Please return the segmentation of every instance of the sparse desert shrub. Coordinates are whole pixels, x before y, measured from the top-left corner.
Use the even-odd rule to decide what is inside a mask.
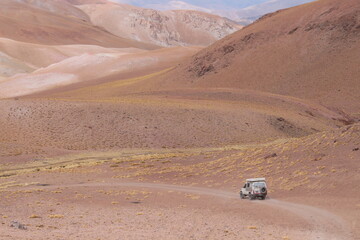
[[[64,215],[56,214],[52,215],[47,216],[50,218],[57,219],[65,218],[64,217]]]
[[[248,229],[252,230],[256,230],[259,229],[255,226],[248,226]]]

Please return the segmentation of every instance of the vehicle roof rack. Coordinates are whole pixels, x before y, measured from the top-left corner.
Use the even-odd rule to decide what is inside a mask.
[[[264,178],[252,178],[250,179],[246,179],[247,182],[253,182],[266,181],[266,179]]]

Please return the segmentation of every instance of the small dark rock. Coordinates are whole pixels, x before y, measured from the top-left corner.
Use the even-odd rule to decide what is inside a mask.
[[[297,27],[295,28],[290,31],[289,32],[288,34],[290,35],[296,32],[299,28],[300,27]]]
[[[226,45],[228,46],[224,46],[223,48],[223,52],[226,54],[228,54],[234,51],[236,49],[232,46]]]
[[[317,158],[315,158],[311,161],[316,161],[314,162],[319,161],[320,161],[327,155],[323,154],[319,154],[315,157]]]
[[[354,148],[353,151],[359,151],[360,149],[358,148]]]
[[[20,224],[22,223],[16,221],[12,221],[10,225],[10,227],[11,227],[22,230],[27,230],[27,228],[24,224]]]
[[[241,41],[246,42],[246,43],[252,40],[253,38],[254,40],[255,35],[256,34],[252,33],[250,34],[249,34],[242,38]]]
[[[210,64],[211,65],[206,66],[202,66],[202,67],[198,73],[198,77],[204,76],[206,74],[215,70],[214,66]]]
[[[279,156],[275,153],[268,155],[263,158],[266,159],[273,158]]]
[[[40,183],[36,184],[36,186],[50,186],[50,184],[45,184]]]
[[[305,111],[307,114],[313,117],[316,116],[310,111],[309,110]]]

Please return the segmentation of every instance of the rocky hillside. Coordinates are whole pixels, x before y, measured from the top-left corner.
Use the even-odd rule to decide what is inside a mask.
[[[101,27],[118,36],[143,42],[150,43],[165,47],[174,46],[184,46],[193,45],[206,46],[240,29],[241,26],[233,22],[217,16],[197,11],[169,11],[163,12],[150,9],[140,8],[124,4],[120,4],[99,2],[94,4],[85,4],[76,6],[88,14],[93,24],[97,26]]]
[[[160,86],[168,86],[172,88],[176,85],[180,87],[212,87],[249,89],[316,101],[330,108],[337,109],[360,116],[360,86],[359,82],[360,74],[360,15],[360,5],[358,0],[320,0],[318,1],[266,15],[253,24],[217,42],[208,48],[203,50],[165,77]]]

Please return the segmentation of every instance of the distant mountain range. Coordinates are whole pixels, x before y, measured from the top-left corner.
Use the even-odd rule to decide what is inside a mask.
[[[242,27],[235,22],[226,19],[213,14],[209,14],[201,11],[191,10],[174,10],[162,11],[138,7],[125,4],[117,4],[108,2],[100,4],[88,4],[78,5],[79,8],[90,17],[91,22],[95,25],[103,28],[117,36],[165,47],[174,46],[186,46],[191,45],[202,46],[206,46],[238,30]]]
[[[248,1],[191,1],[193,3],[189,3],[190,1],[164,0],[154,1],[157,3],[149,3],[145,1],[139,0],[112,0],[115,2],[120,2],[138,5],[139,6],[160,10],[170,10],[181,9],[201,11],[218,15],[232,20],[242,25],[247,25],[251,23],[260,17],[268,13],[302,4],[314,1],[312,0],[294,0],[290,1],[286,0],[264,0],[252,1],[249,6]]]
[[[248,7],[242,9],[234,10],[222,10],[212,12],[233,20],[243,25],[249,24],[256,20],[262,16],[268,13],[274,12],[278,10],[295,6],[314,1],[312,0],[295,0],[291,1],[285,0],[272,0],[266,2]]]

